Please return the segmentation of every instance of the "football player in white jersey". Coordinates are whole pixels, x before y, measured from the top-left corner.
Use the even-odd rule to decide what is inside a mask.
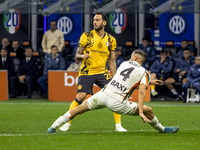
[[[144,122],[147,122],[153,127],[157,130],[162,133],[174,133],[178,131],[180,127],[164,127],[158,120],[154,114],[152,108],[148,107],[144,103],[146,93],[146,89],[150,83],[151,84],[164,85],[163,81],[159,80],[150,80],[150,76],[148,72],[141,66],[146,59],[146,53],[141,50],[136,50],[132,53],[130,61],[126,61],[121,64],[112,80],[100,91],[88,99],[79,106],[67,112],[62,116],[57,119],[48,130],[48,133],[52,133],[56,132],[56,129],[76,116],[90,110],[93,110],[107,107],[109,109],[114,112],[121,114],[124,114],[136,116],[140,116]],[[128,98],[136,88],[139,88],[139,97],[138,103],[128,101]]]

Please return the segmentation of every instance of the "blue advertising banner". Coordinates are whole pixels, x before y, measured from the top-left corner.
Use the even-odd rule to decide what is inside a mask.
[[[159,19],[160,37],[160,45],[161,47],[165,47],[166,43],[166,41],[174,41],[174,46],[176,47],[180,46],[182,40],[185,39],[189,41],[193,41],[194,39],[194,14],[175,14],[168,13],[160,15]]]
[[[50,15],[47,19],[47,30],[51,29],[50,28],[50,24],[51,20],[56,20],[57,22],[57,29],[63,32],[65,39],[65,41],[69,40],[70,42],[70,46],[74,47],[78,45],[78,41],[82,33],[82,15],[80,14],[62,14],[64,15],[58,14],[52,14],[54,15]]]
[[[77,0],[67,5],[69,6],[62,7],[57,11],[53,14],[47,17],[47,30],[51,29],[50,28],[50,21],[53,20],[57,21],[57,29],[63,32],[65,39],[65,41],[69,40],[70,42],[70,46],[73,47],[77,46],[78,45],[78,41],[82,33],[82,21],[83,23],[82,14],[82,8],[76,6],[81,6],[79,5],[83,3],[82,2],[81,0]],[[47,8],[54,4],[55,3],[57,3],[57,1],[48,1],[48,3]]]
[[[197,0],[179,0],[173,1],[175,0],[171,1],[173,0],[160,0],[158,1],[159,5],[163,5],[164,3],[167,5],[164,5],[168,8],[171,8],[164,11],[166,13],[173,13],[171,12],[176,13],[194,13],[194,9],[195,1],[199,1]],[[162,13],[162,10],[161,11]]]

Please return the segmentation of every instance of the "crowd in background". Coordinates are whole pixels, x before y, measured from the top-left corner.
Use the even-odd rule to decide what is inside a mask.
[[[50,25],[51,29],[45,33],[42,42],[42,50],[39,55],[33,55],[33,50],[30,46],[26,47],[21,46],[18,40],[11,41],[7,38],[3,38],[0,48],[0,70],[8,69],[9,88],[10,98],[15,98],[22,95],[27,95],[27,98],[32,98],[33,86],[39,85],[42,91],[40,96],[47,98],[48,94],[48,70],[57,70],[78,71],[82,61],[75,60],[75,56],[77,47],[71,48],[69,44],[65,45],[63,33],[56,29],[56,21],[51,21]],[[154,86],[151,86],[151,93],[152,97],[164,96],[165,97],[171,97],[175,100],[182,100],[185,102],[188,88],[195,88],[200,95],[200,56],[195,56],[195,47],[186,40],[182,40],[180,48],[164,48],[160,51],[158,51],[154,48],[149,39],[143,37],[142,43],[137,47],[121,46],[117,46],[115,58],[117,67],[124,61],[129,60],[131,53],[136,49],[140,49],[146,52],[148,57],[146,61],[142,66],[149,71],[152,79],[160,79],[164,81],[166,86],[158,88]],[[162,88],[168,89],[164,91]],[[108,64],[107,67],[109,71]]]

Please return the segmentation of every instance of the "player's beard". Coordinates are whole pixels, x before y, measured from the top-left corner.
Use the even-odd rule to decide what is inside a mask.
[[[103,24],[101,24],[97,29],[96,27],[95,31],[98,32],[103,29]]]

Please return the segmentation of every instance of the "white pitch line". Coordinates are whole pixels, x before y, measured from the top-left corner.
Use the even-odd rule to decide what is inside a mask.
[[[25,105],[23,104],[27,105],[25,104],[32,105],[70,105],[71,103],[70,102],[68,103],[69,102],[63,103],[59,103],[61,102],[55,103],[47,103],[49,102],[45,103],[12,103],[14,102],[8,103],[10,102],[6,103],[1,103],[0,101],[0,106],[2,104],[15,105],[19,105],[17,104],[22,105],[20,104]]]
[[[189,105],[185,104],[174,104],[170,105],[162,104],[164,105],[160,104],[151,104],[150,102],[149,105],[147,104],[149,106],[157,107],[155,106],[162,107],[200,107],[200,105],[198,104],[187,104]]]
[[[69,105],[72,103],[70,102],[55,102],[51,103],[53,102],[39,103],[31,103],[27,102],[27,103],[22,102],[24,103],[15,102],[17,103],[13,102],[0,102],[0,106],[1,104],[14,105],[22,105],[20,104],[24,105],[22,104],[27,105],[25,104],[34,105]],[[172,105],[165,104],[161,105],[163,104],[157,104],[149,103],[146,105],[156,107],[181,107],[179,106],[184,107],[200,107],[200,104],[196,103],[198,104],[170,104]]]
[[[72,134],[87,134],[102,133],[115,133],[115,131],[80,131],[82,132],[74,131],[74,132],[72,131],[70,132],[60,132],[51,134],[49,133],[39,133],[25,134],[0,134],[0,138],[2,136],[31,136],[46,135],[54,135],[58,134],[56,135]],[[135,132],[143,132],[152,131],[156,131],[154,130],[134,130],[136,131],[131,131],[128,133]]]
[[[54,134],[46,133],[35,133],[19,134],[21,133],[17,134],[0,134],[0,137],[4,137],[17,136],[31,136],[46,135],[58,135],[73,134],[93,134],[97,133],[95,134],[104,133],[120,133],[118,134],[122,133],[126,134],[127,133],[145,132],[158,132],[155,130],[136,130],[132,131],[124,132],[106,131],[82,131],[80,132],[76,131],[64,132],[52,133]],[[198,129],[181,129],[178,131],[199,131],[200,129],[200,128]]]
[[[9,136],[31,136],[46,135],[57,135],[72,134],[87,134],[102,133],[121,133],[123,132],[108,131],[83,131],[79,132],[73,131],[75,132],[70,131],[72,132],[60,132],[51,134],[47,133],[41,133],[25,134],[0,134],[0,138],[2,135],[2,137]],[[134,130],[136,131],[124,132],[122,133],[128,133],[141,132],[145,132],[150,131],[152,132],[156,130]]]

